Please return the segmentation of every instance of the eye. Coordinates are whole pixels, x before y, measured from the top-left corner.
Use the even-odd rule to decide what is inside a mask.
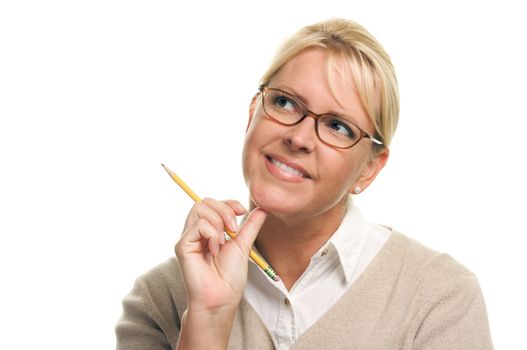
[[[271,97],[271,101],[273,108],[274,108],[290,112],[296,112],[297,110],[297,104],[293,99],[289,97],[284,94],[273,94]]]
[[[352,125],[335,117],[328,118],[324,118],[324,126],[329,132],[335,136],[340,138],[344,137],[352,140],[357,137],[357,133]]]

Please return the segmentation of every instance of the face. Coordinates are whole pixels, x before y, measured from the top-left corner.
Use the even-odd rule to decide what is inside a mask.
[[[327,145],[318,139],[315,130],[315,119],[309,117],[293,127],[280,125],[266,117],[259,94],[252,102],[243,155],[243,165],[244,177],[250,192],[251,200],[257,205],[278,216],[299,218],[316,216],[338,208],[345,203],[344,198],[358,185],[364,190],[371,182],[382,168],[387,158],[387,151],[373,157],[371,141],[364,139],[350,149],[338,149]],[[374,128],[362,106],[353,85],[350,74],[344,69],[333,68],[331,86],[329,85],[325,51],[321,49],[309,49],[300,53],[283,66],[273,77],[268,86],[286,91],[302,99],[311,111],[318,113],[331,113],[350,120],[370,134],[374,134]],[[342,68],[346,65],[337,65]]]

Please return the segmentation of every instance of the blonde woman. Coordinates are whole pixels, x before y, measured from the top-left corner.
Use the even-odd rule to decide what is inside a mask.
[[[389,146],[397,125],[399,109],[397,84],[390,58],[379,43],[361,26],[351,21],[334,19],[303,28],[284,44],[261,81],[259,90],[251,101],[243,155],[243,172],[250,194],[249,210],[235,200],[221,201],[209,198],[191,208],[176,248],[176,256],[137,279],[132,291],[123,301],[124,312],[116,327],[119,349],[492,349],[484,301],[477,280],[473,274],[447,255],[436,253],[392,229],[368,222],[354,205],[351,197],[364,191],[381,171],[389,156]],[[274,268],[281,278],[275,282],[248,258],[251,248],[256,249]],[[237,239],[225,240],[224,227],[238,233]],[[245,214],[243,224],[238,227],[236,217]]]

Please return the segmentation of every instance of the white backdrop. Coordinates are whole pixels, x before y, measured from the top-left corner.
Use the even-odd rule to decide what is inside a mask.
[[[370,220],[389,225],[438,250],[447,252],[478,274],[485,295],[496,349],[525,349],[526,273],[524,199],[527,195],[524,138],[527,114],[524,107],[527,82],[524,11],[514,1],[412,1],[344,1],[290,2],[273,0],[235,3],[227,1],[21,1],[0,3],[0,177],[0,349],[114,349],[114,325],[121,312],[121,299],[131,288],[134,278],[170,256],[192,201],[171,181],[159,164],[163,162],[174,170],[202,196],[238,199],[245,203],[247,196],[241,173],[240,159],[249,102],[257,88],[258,80],[281,41],[302,26],[335,16],[357,20],[379,39],[393,58],[400,84],[401,119],[388,166],[372,186],[356,200]]]

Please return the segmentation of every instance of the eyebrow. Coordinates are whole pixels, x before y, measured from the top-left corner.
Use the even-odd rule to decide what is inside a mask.
[[[283,85],[282,86],[274,87],[269,87],[272,88],[282,90],[292,95],[302,102],[303,103],[305,107],[309,109],[307,99],[305,98],[294,89],[290,87]],[[329,110],[328,112],[320,113],[316,113],[324,115],[328,114],[333,115],[337,117],[341,118],[350,122],[362,129],[362,128],[356,120],[356,119],[351,117],[351,116],[336,112],[333,110]]]
[[[277,89],[282,90],[293,95],[297,98],[307,107],[308,103],[306,98],[305,98],[294,89],[287,86],[279,86],[274,89]]]

